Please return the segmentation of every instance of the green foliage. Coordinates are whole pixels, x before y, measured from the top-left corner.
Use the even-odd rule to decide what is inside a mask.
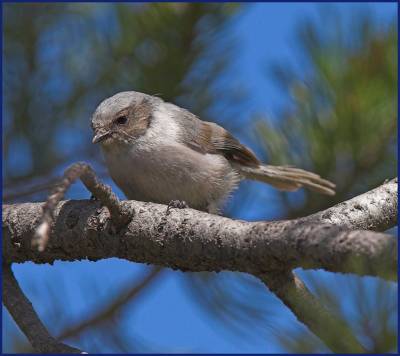
[[[102,99],[120,90],[137,90],[152,94],[158,94],[195,112],[205,120],[225,120],[228,116],[223,104],[231,90],[215,90],[217,81],[223,76],[234,46],[227,30],[229,22],[238,9],[236,5],[204,3],[98,4],[81,3],[69,4],[9,4],[4,5],[4,46],[3,171],[6,188],[19,188],[33,181],[41,181],[57,173],[70,162],[80,160],[99,162],[98,148],[90,144],[89,116]],[[281,64],[272,70],[278,83],[291,96],[284,111],[275,118],[255,117],[255,129],[271,164],[289,164],[312,170],[337,183],[337,196],[330,198],[305,191],[300,203],[291,201],[287,193],[278,193],[271,202],[284,207],[285,217],[302,216],[322,209],[373,187],[396,174],[397,70],[397,24],[395,20],[385,28],[376,27],[366,14],[348,25],[343,24],[340,17],[325,12],[323,27],[307,21],[299,31],[298,41],[307,57],[300,72]],[[262,337],[267,342],[274,336],[288,352],[328,352],[327,348],[305,328],[294,320],[289,326],[280,323],[281,306],[255,279],[243,274],[185,274],[184,284],[194,301],[228,328],[248,337]],[[371,352],[387,352],[396,348],[395,297],[396,288],[392,284],[384,282],[375,283],[371,294],[371,281],[349,276],[335,278],[335,282],[326,283],[318,272],[302,273],[308,286],[338,315],[349,322],[358,337]],[[142,351],[155,340],[142,343],[117,328],[119,318],[89,331],[93,349],[129,351]],[[53,325],[60,329],[69,321],[59,319],[65,306],[58,288],[49,284],[45,289],[52,301],[48,309]],[[102,334],[99,346],[92,335]],[[88,280],[77,283],[88,285]],[[79,341],[88,340],[81,335]]]

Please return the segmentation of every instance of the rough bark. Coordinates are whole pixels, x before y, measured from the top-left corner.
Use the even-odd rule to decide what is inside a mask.
[[[392,236],[376,232],[357,229],[369,229],[383,231],[392,227],[397,223],[397,178],[369,192],[308,217],[287,221],[261,222],[249,222],[234,220],[189,209],[173,209],[167,214],[165,205],[132,201],[121,202],[117,207],[123,216],[129,216],[129,223],[123,227],[116,228],[108,210],[101,207],[100,201],[64,201],[59,203],[53,212],[54,222],[51,227],[51,238],[45,251],[40,252],[31,247],[31,239],[42,217],[43,203],[29,203],[3,206],[3,261],[7,263],[31,261],[38,263],[52,263],[56,260],[74,261],[83,259],[96,260],[112,257],[117,257],[137,262],[148,263],[185,271],[214,271],[227,270],[245,272],[258,276],[288,307],[291,311],[335,352],[363,352],[364,348],[355,338],[343,322],[338,320],[311,294],[300,280],[291,270],[298,267],[375,276],[395,281],[397,266],[397,240]],[[336,335],[335,339],[340,341],[332,342],[332,335]]]
[[[398,177],[388,181],[374,189],[351,199],[340,203],[333,207],[301,219],[308,222],[323,222],[351,229],[361,229],[377,231],[385,231],[397,225],[398,213],[398,201],[397,197],[398,191]]]
[[[46,248],[49,237],[51,226],[54,220],[54,211],[56,207],[65,194],[69,187],[79,178],[86,187],[96,198],[100,200],[102,204],[108,208],[115,227],[124,226],[129,220],[130,216],[128,210],[122,210],[119,200],[110,187],[100,182],[90,165],[84,162],[79,162],[70,166],[64,173],[59,185],[55,186],[52,193],[48,198],[43,208],[41,223],[35,232],[31,244],[41,252]]]
[[[56,222],[52,229],[52,237],[46,251],[38,252],[31,248],[30,240],[41,217],[43,203],[30,203],[3,206],[3,256],[6,263],[32,261],[38,263],[51,263],[57,260],[71,261],[84,259],[95,260],[112,257],[117,257],[137,262],[149,263],[186,271],[214,271],[227,270],[245,272],[257,275],[273,270],[291,269],[299,267],[307,269],[324,269],[331,272],[354,273],[361,275],[379,276],[393,281],[396,277],[397,255],[397,240],[392,236],[376,232],[350,229],[353,221],[357,228],[362,223],[358,209],[354,209],[352,199],[311,217],[287,221],[261,222],[249,222],[234,220],[189,209],[174,209],[167,215],[165,205],[132,201],[122,201],[122,208],[132,214],[130,222],[117,233],[113,227],[108,211],[95,201],[62,201],[54,212]],[[386,218],[370,213],[369,204],[364,204],[363,209],[368,224],[382,226],[381,221],[389,221],[388,228],[397,221],[391,216]],[[331,216],[357,216],[353,219],[349,218],[344,227],[326,223],[327,213]],[[396,210],[382,210],[382,214],[389,211],[397,217],[397,195],[391,195],[391,201],[396,200]],[[374,224],[374,219],[379,220],[379,224]],[[384,185],[394,185],[393,181]]]

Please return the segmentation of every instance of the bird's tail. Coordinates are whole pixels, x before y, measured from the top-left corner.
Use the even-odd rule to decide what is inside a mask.
[[[317,174],[300,169],[288,166],[274,166],[261,164],[259,167],[251,167],[241,166],[240,171],[246,178],[264,182],[269,184],[280,190],[287,191],[295,191],[302,187],[307,188],[316,192],[328,195],[335,195],[335,184],[327,180],[323,179]]]

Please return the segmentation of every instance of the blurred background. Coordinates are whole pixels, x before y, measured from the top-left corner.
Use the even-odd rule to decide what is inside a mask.
[[[225,207],[224,215],[249,220],[294,218],[312,213],[371,189],[397,175],[397,3],[332,4],[292,3],[224,4],[200,3],[97,4],[93,3],[23,4],[3,4],[3,203],[45,200],[51,186],[69,164],[81,160],[89,162],[104,181],[112,186],[122,199],[122,194],[109,178],[98,147],[91,144],[90,116],[101,100],[119,91],[133,90],[154,94],[188,109],[203,119],[221,124],[252,149],[263,161],[275,164],[290,164],[314,171],[337,184],[337,196],[329,197],[306,191],[285,194],[257,182],[244,182]],[[327,348],[303,326],[283,304],[253,277],[236,273],[181,273],[116,259],[94,262],[58,262],[51,266],[28,263],[12,266],[17,278],[41,318],[53,335],[90,353],[103,352],[249,352],[255,353],[330,352]],[[314,293],[339,316],[350,324],[353,332],[371,353],[395,352],[397,348],[397,285],[374,278],[299,270],[299,274]],[[3,306],[3,352],[29,352],[30,346]],[[88,199],[91,195],[77,182],[67,194],[67,199]]]

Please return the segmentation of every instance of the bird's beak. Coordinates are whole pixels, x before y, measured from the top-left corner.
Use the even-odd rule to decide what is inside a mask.
[[[95,135],[92,140],[92,143],[95,144],[102,141],[111,135],[111,133],[110,131],[100,130],[99,131],[95,133]]]

